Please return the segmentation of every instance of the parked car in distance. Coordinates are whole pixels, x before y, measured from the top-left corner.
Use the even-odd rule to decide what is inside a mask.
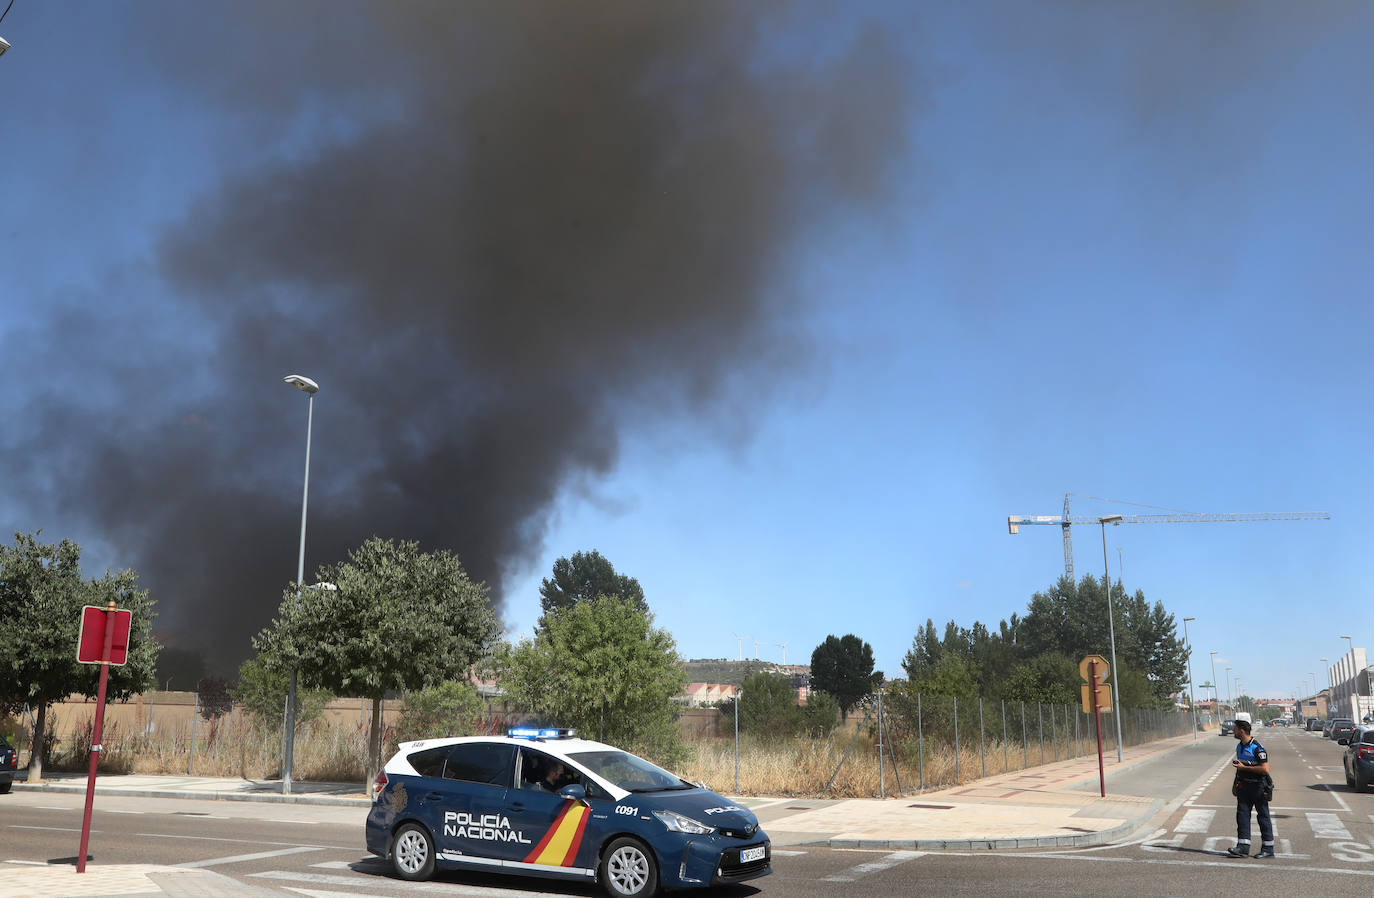
[[[1343,763],[1347,785],[1357,791],[1368,790],[1374,782],[1374,726],[1363,726],[1355,729],[1351,735],[1337,740],[1347,746],[1343,759]]]
[[[1224,736],[1233,735],[1235,724],[1235,720],[1224,720],[1221,725],[1220,735]]]
[[[18,751],[9,744],[4,737],[0,735],[0,794],[9,793],[11,789],[18,759]]]
[[[1312,717],[1306,720],[1306,729],[1309,731],[1318,730],[1322,729],[1323,723],[1322,718]]]
[[[1355,728],[1354,721],[1348,718],[1332,718],[1329,734],[1329,738],[1338,741],[1342,739],[1348,739],[1352,734]]]

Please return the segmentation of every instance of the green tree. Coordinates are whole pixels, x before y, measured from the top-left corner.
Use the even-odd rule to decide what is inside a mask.
[[[277,619],[252,642],[270,670],[287,673],[294,665],[304,686],[373,700],[369,782],[381,766],[381,701],[387,692],[424,689],[448,680],[467,678],[474,664],[485,654],[502,629],[490,606],[487,585],[470,579],[456,556],[445,550],[423,553],[417,542],[384,540],[375,536],[350,553],[347,561],[319,568],[318,580],[333,584],[333,589],[300,589],[293,583],[285,591]]]
[[[792,736],[803,728],[802,714],[789,678],[782,675],[758,671],[746,678],[742,684],[739,702],[740,730],[758,734],[770,734],[780,736]]]
[[[811,691],[806,704],[802,709],[804,733],[811,738],[823,738],[829,735],[839,722],[840,712],[838,704],[833,697],[822,691]]]
[[[1022,662],[1015,667],[1006,685],[1005,698],[1019,701],[1055,704],[1077,704],[1081,699],[1079,688],[1082,680],[1078,667],[1078,662],[1063,652],[1048,652]]]
[[[466,681],[450,680],[431,688],[407,693],[396,726],[398,741],[405,741],[463,735],[471,735],[484,710],[484,705],[474,685]]]
[[[873,691],[882,680],[882,672],[874,672],[874,660],[871,646],[852,633],[841,637],[829,636],[812,652],[810,688],[830,694],[839,704],[842,720],[847,720],[847,714],[863,698]]]
[[[238,668],[237,683],[229,690],[232,701],[266,728],[279,731],[283,728],[285,702],[289,683],[289,671],[284,667],[270,668],[261,657],[246,659]],[[296,728],[297,732],[322,716],[325,708],[335,696],[326,689],[298,689],[296,707]]]
[[[65,539],[56,544],[40,544],[36,534],[16,533],[13,546],[0,546],[0,674],[0,713],[14,713],[27,705],[35,710],[34,745],[43,746],[50,704],[75,692],[90,698],[97,696],[100,664],[79,664],[76,654],[83,605],[105,606],[110,601],[132,614],[127,664],[109,667],[107,701],[124,700],[152,685],[158,647],[150,634],[155,608],[146,590],[139,589],[135,571],[108,572],[99,578],[84,580],[80,573],[80,545]],[[42,781],[42,752],[30,752],[29,782]]]
[[[682,692],[686,678],[671,634],[654,626],[651,614],[628,599],[605,597],[581,601],[548,618],[533,639],[506,646],[498,659],[497,674],[509,697],[550,725],[574,727],[603,741],[641,752],[670,765],[681,760],[681,746],[676,732],[674,698]]]
[[[551,615],[565,610],[579,603],[602,597],[610,597],[628,600],[640,611],[648,611],[642,587],[635,578],[617,573],[610,561],[595,550],[588,552],[575,552],[572,556],[559,558],[553,564],[553,578],[544,578],[539,589],[542,615],[540,625]]]

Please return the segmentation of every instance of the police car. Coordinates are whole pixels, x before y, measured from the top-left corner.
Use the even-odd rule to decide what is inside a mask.
[[[378,776],[366,825],[366,848],[374,854],[389,859],[397,875],[407,880],[425,880],[438,869],[468,869],[599,882],[611,898],[645,898],[664,888],[689,888],[747,881],[771,873],[771,844],[752,812],[614,746],[579,738],[572,730],[516,728],[503,737],[459,737],[403,743]]]

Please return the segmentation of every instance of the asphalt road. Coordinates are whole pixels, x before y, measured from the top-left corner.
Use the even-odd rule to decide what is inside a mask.
[[[1269,750],[1279,789],[1273,806],[1279,855],[1275,860],[1233,859],[1223,854],[1235,837],[1234,804],[1229,792],[1232,739],[1211,736],[1111,779],[1110,792],[1170,798],[1170,805],[1137,834],[1117,845],[1072,850],[1003,852],[922,852],[835,850],[810,846],[778,846],[772,876],[713,894],[793,896],[983,895],[1002,890],[1020,895],[1186,895],[1217,892],[1219,883],[1261,893],[1358,894],[1374,887],[1374,794],[1355,794],[1345,786],[1340,764],[1342,747],[1305,731],[1266,729],[1257,735]],[[91,840],[92,863],[155,863],[206,867],[268,892],[326,898],[350,896],[581,896],[601,894],[594,886],[449,872],[424,885],[400,882],[362,848],[363,809],[102,796],[97,801]],[[76,855],[83,796],[16,792],[0,798],[0,862],[42,863]]]

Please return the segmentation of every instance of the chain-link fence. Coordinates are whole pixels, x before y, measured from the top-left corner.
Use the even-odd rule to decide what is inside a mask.
[[[853,745],[864,744],[860,752],[850,746],[825,791],[864,791],[859,782],[873,780],[872,768],[876,768],[879,794],[942,787],[1096,753],[1098,721],[1077,706],[1002,700],[972,699],[897,693],[873,696],[866,704],[866,714],[851,738]],[[1189,733],[1192,721],[1187,711],[1129,710],[1102,713],[1100,722],[1103,753],[1117,753],[1117,712],[1120,716],[1121,745],[1128,746]],[[847,781],[844,768],[852,763],[857,768]]]

